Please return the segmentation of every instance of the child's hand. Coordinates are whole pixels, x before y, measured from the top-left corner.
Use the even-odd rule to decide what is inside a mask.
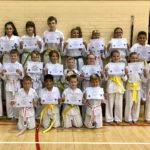
[[[64,99],[63,98],[59,98],[58,100],[59,104],[63,103],[64,101]]]
[[[42,44],[41,41],[37,41],[37,43],[40,49],[42,48]]]
[[[20,74],[18,75],[22,76],[22,71],[18,69],[16,70],[17,74]]]
[[[15,42],[15,45],[14,45],[17,50],[18,48],[18,46]]]
[[[20,44],[20,49],[23,49],[23,41],[21,41]]]
[[[64,48],[66,48],[68,44],[68,42],[64,42]]]
[[[143,70],[145,78],[146,77],[148,76],[148,70],[144,68]]]
[[[16,101],[15,103],[15,100],[12,100],[10,103],[12,106],[15,105]]]
[[[48,74],[48,69],[46,68],[43,69],[45,75]]]
[[[34,106],[37,106],[39,104],[38,100],[34,99],[33,100],[32,102]]]
[[[81,72],[80,77],[83,78],[84,78],[84,74],[85,76],[84,72]]]
[[[128,75],[128,70],[129,69],[125,68],[125,74]]]
[[[87,43],[85,42],[82,43],[84,44],[86,49],[87,49]]]

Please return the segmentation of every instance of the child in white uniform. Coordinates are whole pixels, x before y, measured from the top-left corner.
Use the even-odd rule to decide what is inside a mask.
[[[59,57],[59,53],[57,51],[53,50],[49,53],[50,62],[48,62],[45,66],[45,74],[48,74],[48,68],[54,65],[60,64],[58,63]],[[54,85],[59,88],[59,89],[61,93],[64,89],[64,85],[63,84],[64,80],[64,76],[62,75],[56,75],[52,76],[54,77]],[[52,73],[51,73],[52,75],[54,74]]]
[[[108,97],[108,99],[106,101],[106,110],[105,108],[106,122],[112,124],[114,120],[117,124],[118,123],[122,122],[122,117],[123,113],[122,108],[123,110],[123,95],[125,90],[123,86],[123,81],[126,81],[126,76],[119,76],[108,75],[107,71],[109,66],[108,66],[109,65],[108,63],[105,67],[106,72],[106,76],[108,77],[106,90]],[[111,61],[114,63],[116,63],[120,61],[120,55],[119,51],[115,50],[111,52]],[[114,116],[113,113],[113,107],[114,109]]]
[[[5,25],[5,36],[1,37],[0,39],[4,40],[8,40],[8,41],[12,42],[12,47],[11,51],[12,49],[17,49],[19,52],[20,53],[22,52],[18,50],[20,50],[19,46],[20,38],[18,35],[17,29],[16,28],[13,22],[7,22]],[[2,62],[4,63],[5,62],[9,62],[10,60],[9,53],[10,51],[5,51],[3,54],[3,58]],[[19,62],[19,58],[18,56],[18,60]]]
[[[145,43],[147,42],[147,33],[144,31],[140,31],[137,36],[137,43],[136,43],[130,48],[130,52],[137,52],[139,55],[139,59],[146,62],[146,61],[149,62],[150,62],[150,58],[146,57],[149,55],[145,55],[146,48],[150,49],[150,45]],[[145,77],[145,81],[144,79],[141,84],[142,88],[141,90],[142,96],[142,100],[145,101],[146,99],[146,86],[147,80]]]
[[[102,43],[97,43],[99,42],[96,43],[97,45],[93,45],[92,41],[90,41],[90,42],[87,46],[87,52],[91,54],[94,54],[96,57],[96,64],[99,65],[103,66],[102,58],[105,58],[105,53],[106,47],[105,46],[105,42],[103,38],[101,38],[100,33],[98,30],[93,30],[92,33],[91,40],[100,40],[102,41]],[[98,48],[98,44],[99,44],[99,46]]]
[[[64,108],[62,112],[63,119],[64,125],[65,128],[69,128],[73,126],[78,127],[82,127],[83,123],[82,124],[82,119],[80,111],[79,106],[75,104],[73,104],[73,102],[70,104],[64,104]],[[64,99],[67,103],[67,95],[69,95],[73,96],[75,94],[79,96],[80,94],[82,98],[80,99],[81,105],[82,103],[83,94],[82,92],[78,87],[77,89],[78,79],[76,75],[72,75],[70,76],[69,77],[69,81],[70,87],[66,88],[63,93],[62,95],[62,99]],[[78,99],[74,100],[77,101],[78,101]]]
[[[89,87],[86,88],[84,94],[84,99],[85,97],[84,103],[87,107],[85,116],[85,120],[84,123],[87,128],[101,128],[103,126],[102,111],[101,105],[102,101],[103,100],[104,100],[103,94],[104,94],[103,88],[99,87],[99,79],[100,77],[96,74],[94,74],[90,76],[90,79],[91,87]],[[89,93],[89,88],[90,88],[90,89],[92,93]],[[96,93],[93,93],[94,90],[96,90]],[[97,96],[97,94],[99,95],[100,93],[100,96]],[[92,96],[88,95],[91,94],[92,94]]]
[[[11,61],[9,65],[11,66],[11,64],[16,66],[16,68],[12,68],[16,70],[16,74],[7,74],[5,67],[5,62],[3,65],[3,72],[4,76],[3,77],[6,84],[5,86],[6,98],[6,104],[7,114],[8,118],[18,117],[15,115],[17,115],[15,111],[11,105],[10,106],[10,101],[14,99],[15,93],[19,90],[21,86],[20,85],[20,80],[23,79],[24,75],[24,73],[23,69],[22,64],[21,64],[18,62],[17,61],[19,54],[17,50],[11,50],[10,53],[10,57]]]
[[[35,116],[34,107],[21,107],[19,108],[18,106],[19,113],[18,124],[18,128],[19,130],[23,130],[24,128],[29,129],[34,129],[35,127]],[[19,101],[19,98],[25,98],[29,97],[29,99],[25,99],[25,100],[29,100],[31,97],[31,103],[33,103],[33,106],[37,104],[37,103],[38,96],[35,90],[31,88],[32,84],[32,80],[31,77],[27,76],[26,75],[23,79],[23,88],[19,89],[15,96],[17,96]],[[17,101],[15,101],[16,106],[17,108]],[[12,104],[14,104],[13,100],[11,103]]]
[[[146,70],[142,73],[141,74],[137,73],[130,73],[127,68],[128,75],[127,76],[128,78],[126,86],[125,98],[126,102],[125,109],[125,121],[129,123],[136,123],[138,121],[139,117],[140,110],[141,98],[141,84],[143,77],[143,73],[146,75]],[[137,62],[139,62],[139,56],[136,52],[132,52],[131,54],[130,52],[129,59],[130,63]]]
[[[127,49],[116,49],[120,52],[120,61],[122,61],[126,63],[127,60],[126,59],[128,55],[129,51],[129,46],[127,43]],[[114,37],[112,38],[121,39],[122,39],[123,33],[123,29],[119,27],[116,27],[114,30]],[[115,49],[113,49],[112,46],[112,42],[110,41],[107,47],[107,52],[108,50],[107,56],[110,57],[112,57],[110,55],[112,51],[117,50]]]
[[[32,88],[35,89],[39,97],[39,92],[42,88],[43,73],[43,71],[42,69],[40,73],[31,73],[26,70],[28,67],[29,63],[29,60],[27,63],[27,68],[25,69],[26,71],[26,74],[30,76],[32,80]],[[39,62],[40,58],[40,53],[37,51],[32,51],[31,54],[31,60],[30,62]],[[41,110],[41,106],[40,105],[36,107],[36,118],[39,118]]]
[[[75,61],[75,68],[80,71],[81,68],[84,64],[83,57],[85,57],[87,52],[86,49],[86,44],[87,43],[83,42],[84,46],[84,48],[78,49],[69,49],[68,46],[68,42],[65,42],[64,44],[64,48],[62,54],[64,56],[69,56],[74,57]],[[80,27],[75,27],[77,28],[73,28],[71,31],[71,38],[82,38],[82,32]]]
[[[44,128],[48,128],[51,124],[52,123],[54,124],[52,125],[55,129],[56,128],[60,126],[60,118],[59,105],[57,104],[44,104],[43,107],[44,110],[44,107],[49,106],[47,110],[46,108],[44,115],[43,114],[43,118],[40,118],[42,122],[41,122]],[[58,101],[61,98],[60,93],[58,88],[53,86],[54,84],[53,76],[51,75],[45,75],[44,80],[44,82],[45,88],[41,89],[40,94],[40,99],[42,100],[43,95],[45,95],[49,94],[54,95],[55,93],[55,96],[59,98]],[[41,113],[42,115],[42,112]]]
[[[48,31],[45,31],[43,36],[44,44],[44,49],[43,62],[46,63],[49,61],[49,57],[47,56],[49,56],[49,52],[52,50],[54,50],[58,51],[60,57],[60,51],[62,51],[63,42],[64,38],[64,36],[62,32],[56,29],[57,25],[57,21],[56,17],[52,16],[51,16],[49,17],[48,17],[47,21],[48,29],[49,27]],[[47,38],[48,34],[50,34],[51,33],[57,33],[58,35],[58,40],[57,38],[58,42],[57,43],[53,43],[55,42],[51,43],[47,42]]]
[[[64,71],[65,79],[64,84],[65,88],[69,87],[69,83],[68,80],[69,76],[74,74],[78,76],[79,76],[79,72],[76,68],[75,70],[75,59],[72,57],[68,57],[67,60],[67,67]]]
[[[43,49],[43,41],[41,37],[37,35],[36,34],[36,28],[34,22],[30,21],[29,20],[26,24],[26,35],[22,36],[20,40],[20,47],[23,51],[21,58],[21,62],[24,68],[24,65],[25,67],[27,61],[31,59],[30,57],[31,57],[30,55],[33,50],[42,53]],[[32,44],[36,45],[30,49],[26,48],[24,44],[26,43],[23,43],[24,39],[35,39],[34,43]],[[41,60],[40,58],[39,62]]]

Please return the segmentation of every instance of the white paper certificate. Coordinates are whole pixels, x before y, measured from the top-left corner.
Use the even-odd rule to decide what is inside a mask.
[[[19,67],[18,64],[14,63],[4,63],[3,65],[3,69],[6,70],[5,74],[12,75],[16,75],[17,74],[16,71],[18,68]]]
[[[84,65],[81,70],[83,71],[81,72],[83,72],[85,77],[90,77],[90,75],[95,74],[96,74],[100,75],[101,69],[100,65]]]
[[[65,102],[63,102],[69,104],[82,105],[83,93],[75,93],[71,92],[73,93],[67,93],[65,97]]]
[[[55,43],[59,44],[60,42],[60,34],[57,32],[46,32],[45,37],[45,43]]]
[[[24,95],[26,96],[21,95],[17,95],[15,96],[16,102],[16,107],[33,107],[33,102],[32,104],[33,100],[31,96]]]
[[[122,62],[118,63],[109,63],[108,66],[108,74],[111,75],[124,75],[125,73],[125,63],[120,63]]]
[[[94,87],[89,87],[87,88],[86,89],[86,99],[90,100],[91,98],[91,100],[94,99],[99,100],[103,100],[104,98],[104,92],[103,88],[98,87],[92,88]]]
[[[59,98],[57,93],[53,92],[44,92],[42,96],[41,97],[41,104],[58,104],[58,100]]]
[[[38,48],[37,39],[36,38],[32,38],[28,37],[29,38],[22,38],[23,42],[23,49],[34,50]]]
[[[112,38],[111,42],[112,44],[112,48],[115,49],[127,49],[127,39],[123,38]]]
[[[128,74],[134,74],[143,73],[144,66],[144,62],[136,62],[134,63],[128,63]]]
[[[13,40],[8,40],[0,39],[0,51],[9,51],[15,48],[15,44]]]
[[[68,44],[68,49],[81,49],[85,48],[84,44],[83,43],[83,38],[71,38],[67,40]]]
[[[137,49],[137,53],[139,54],[139,58],[142,60],[150,60],[150,47],[141,47],[143,48],[139,47]]]
[[[104,50],[105,43],[103,39],[91,39],[90,42],[90,49],[94,49],[96,51]]]
[[[55,75],[55,76],[59,76],[63,75],[63,65],[59,64],[49,64],[48,67],[48,74]]]
[[[38,62],[28,61],[27,64],[27,72],[30,73],[40,73],[41,74],[43,70],[43,63],[42,62]]]

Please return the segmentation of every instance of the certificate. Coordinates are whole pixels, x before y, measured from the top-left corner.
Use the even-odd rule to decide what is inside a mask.
[[[90,100],[94,99],[99,100],[103,100],[104,98],[104,92],[103,88],[98,87],[92,88],[94,87],[89,87],[87,88],[86,89],[86,99]]]
[[[49,64],[48,67],[48,74],[49,74],[57,76],[62,76],[63,74],[63,65],[59,64]]]
[[[40,73],[41,74],[43,70],[43,63],[42,62],[38,62],[28,61],[27,64],[27,72],[30,73]]]
[[[17,74],[16,71],[18,68],[18,64],[14,63],[4,63],[3,65],[3,69],[6,70],[5,74],[12,75],[16,75]]]
[[[105,43],[103,39],[91,39],[90,42],[90,49],[92,49],[96,51],[104,50]]]
[[[139,54],[139,58],[142,60],[150,60],[150,47],[144,47],[140,48],[142,47],[137,47],[137,53]]]
[[[59,98],[57,93],[53,92],[44,92],[41,98],[41,104],[58,104],[58,100]]]
[[[33,107],[33,102],[32,104],[33,100],[31,96],[24,95],[26,96],[22,95],[16,95],[15,100],[16,98],[16,107]]]
[[[128,63],[128,74],[134,74],[143,73],[144,66],[144,62],[135,62],[133,63]]]
[[[84,65],[81,70],[83,71],[81,72],[83,72],[85,77],[90,77],[90,75],[95,74],[96,74],[100,75],[101,69],[100,65]]]
[[[23,49],[34,50],[38,48],[37,39],[36,38],[32,38],[28,37],[29,38],[22,38],[23,42]]]
[[[83,43],[83,38],[71,38],[67,40],[68,44],[68,49],[81,49],[85,48],[84,44]]]
[[[81,105],[82,105],[83,93],[76,93],[70,92],[72,93],[68,93],[66,94],[64,103],[70,104]]]
[[[118,63],[109,63],[108,66],[108,74],[111,75],[124,75],[125,73],[125,63],[120,63],[122,62]]]
[[[57,32],[46,32],[45,37],[45,43],[55,43],[59,44],[60,42],[60,34]]]
[[[127,39],[123,38],[112,38],[111,42],[112,44],[112,49],[127,49]]]
[[[15,44],[13,40],[8,40],[0,39],[0,51],[9,51],[15,48]]]

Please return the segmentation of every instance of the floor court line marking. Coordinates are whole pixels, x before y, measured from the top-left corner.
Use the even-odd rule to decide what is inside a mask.
[[[150,145],[150,142],[0,142],[0,144],[56,144],[61,145],[65,144],[70,145],[74,144],[81,145]]]

